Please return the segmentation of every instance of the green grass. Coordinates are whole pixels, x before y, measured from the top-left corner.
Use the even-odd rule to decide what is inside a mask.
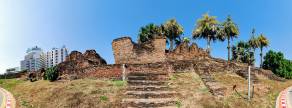
[[[30,106],[30,103],[26,101],[22,100],[24,101],[21,101],[21,105],[27,108],[33,108],[31,104]]]
[[[176,101],[176,104],[177,108],[181,108],[182,104],[180,101]]]
[[[107,101],[108,99],[108,97],[106,96],[101,96],[99,97],[101,101]]]
[[[25,81],[14,79],[0,79],[0,86],[5,89],[9,91],[12,91],[15,86],[19,84],[24,82]]]
[[[126,81],[118,80],[114,80],[111,82],[114,86],[121,87],[122,87],[126,85]]]
[[[208,93],[210,91],[209,88],[205,87],[201,87],[203,88],[199,88],[199,92],[200,91],[204,93]]]
[[[170,80],[175,80],[179,77],[177,76],[179,75],[175,74],[170,76]]]

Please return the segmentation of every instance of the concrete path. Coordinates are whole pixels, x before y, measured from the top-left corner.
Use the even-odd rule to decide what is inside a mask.
[[[290,87],[287,92],[287,107],[291,107],[292,108],[292,87]]]
[[[292,108],[292,87],[288,87],[290,88],[287,88],[279,93],[279,96],[277,97],[276,104],[275,108]]]
[[[0,94],[0,108],[5,108],[5,106],[4,95],[1,91]]]
[[[0,108],[15,108],[16,102],[12,94],[6,90],[2,88],[0,88]]]

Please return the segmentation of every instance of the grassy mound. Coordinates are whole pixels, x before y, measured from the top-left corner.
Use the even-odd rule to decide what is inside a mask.
[[[126,83],[122,81],[100,80],[86,79],[82,79],[71,81],[55,81],[57,82],[41,81],[32,82],[13,79],[7,80],[0,80],[0,86],[12,92],[17,101],[17,108],[69,108],[73,107],[82,108],[120,108],[121,104],[121,100],[125,97],[123,94],[126,90]],[[210,90],[204,84],[200,76],[195,73],[175,73],[170,76],[169,87],[181,94],[174,97],[179,101],[176,103],[178,108],[270,108],[275,106],[275,101],[279,92],[292,85],[292,80],[288,80],[284,82],[270,80],[260,76],[256,84],[254,84],[254,95],[251,102],[249,102],[245,99],[247,95],[247,80],[233,73],[226,73],[223,72],[219,73],[215,73],[211,74],[214,79],[227,89],[224,97],[218,97],[214,96],[209,92]],[[232,89],[235,84],[238,94]]]
[[[110,107],[112,108],[120,106],[120,102],[124,91],[126,87],[126,83],[122,81],[98,80],[87,79],[83,79],[71,81],[56,81],[58,82],[41,81],[31,82],[18,80],[14,79],[8,80],[0,80],[0,86],[12,92],[15,97],[17,101],[17,108],[70,108],[74,107],[83,108],[96,108],[100,107],[105,108]]]
[[[170,87],[174,89],[182,95],[177,97],[180,101],[178,105],[182,108],[194,108],[192,107],[199,108],[271,108],[275,106],[275,102],[279,92],[292,85],[292,80],[290,80],[283,82],[276,81],[267,79],[263,77],[259,77],[258,83],[254,84],[254,95],[251,102],[249,102],[245,99],[247,96],[247,91],[248,87],[247,84],[247,80],[235,74],[231,73],[218,73],[212,74],[216,81],[220,83],[227,88],[226,96],[222,97],[216,97],[211,94],[208,89],[204,84],[199,76],[195,73],[176,73],[171,76]],[[234,91],[232,87],[236,84],[236,88],[239,94]]]

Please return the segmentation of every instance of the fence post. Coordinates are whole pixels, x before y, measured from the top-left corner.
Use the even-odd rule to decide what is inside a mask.
[[[123,68],[122,75],[122,80],[125,81],[126,79],[126,71],[125,64],[123,64],[122,67]]]
[[[250,66],[248,66],[248,99],[250,102],[251,96],[251,77],[250,73],[251,69],[250,71]]]

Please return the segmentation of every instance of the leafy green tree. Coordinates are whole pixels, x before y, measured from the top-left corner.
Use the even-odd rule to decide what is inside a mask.
[[[207,41],[207,50],[209,54],[211,51],[211,41],[217,41],[215,40],[220,39],[217,34],[220,29],[219,28],[218,24],[219,22],[217,21],[215,16],[209,16],[209,14],[207,13],[203,15],[203,17],[198,20],[196,24],[196,28],[194,29],[192,34],[194,39],[206,39]]]
[[[163,26],[162,29],[164,34],[170,42],[170,49],[172,52],[175,43],[178,43],[174,41],[179,41],[180,43],[181,39],[180,41],[180,37],[183,33],[183,27],[175,20],[177,19],[171,19],[167,21],[166,22]]]
[[[53,81],[57,80],[59,76],[59,72],[58,72],[56,67],[54,66],[55,67],[47,68],[47,69],[44,75],[46,77],[44,79],[51,81]]]
[[[230,50],[231,52],[230,40],[233,40],[234,38],[238,38],[239,33],[239,29],[237,25],[232,21],[231,16],[228,16],[225,22],[223,22],[222,26],[223,26],[222,30],[228,41],[228,47],[227,45],[228,53],[228,61],[230,61]]]
[[[279,52],[275,52],[271,50],[267,52],[264,58],[263,67],[264,69],[268,69],[272,71],[277,75],[281,77],[288,78],[286,79],[291,79],[292,77],[292,65],[291,61],[288,60],[284,58],[284,57],[283,53]]]
[[[269,41],[265,36],[264,34],[260,34],[260,36],[258,38],[260,50],[261,63],[260,66],[262,69],[263,61],[263,49],[264,47],[268,47],[269,43]]]
[[[276,69],[280,67],[280,62],[284,60],[284,56],[283,53],[279,52],[275,52],[271,50],[267,52],[264,58],[263,67],[264,69],[268,69],[273,71],[274,73]]]
[[[152,23],[149,24],[145,26],[140,28],[140,29],[138,37],[138,42],[140,43],[144,43],[152,40],[156,37],[154,36],[162,36],[163,33],[162,28],[161,26],[156,25]]]

